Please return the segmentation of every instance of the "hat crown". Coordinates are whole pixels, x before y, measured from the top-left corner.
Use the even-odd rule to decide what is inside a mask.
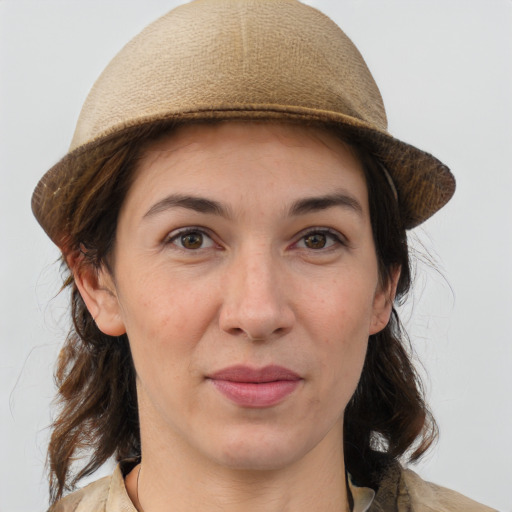
[[[315,123],[326,125],[373,155],[380,163],[396,194],[402,222],[406,228],[413,228],[435,213],[451,198],[455,189],[455,181],[448,168],[433,156],[388,134],[385,110],[379,90],[359,51],[335,23],[317,10],[294,0],[196,0],[173,10],[147,27],[118,53],[97,80],[83,106],[69,152],[41,178],[32,196],[32,210],[41,225],[59,247],[65,245],[77,215],[74,206],[76,198],[91,193],[86,187],[99,187],[104,178],[101,164],[115,145],[131,140],[134,145],[141,128],[167,129],[177,123],[213,120],[252,120]]]
[[[386,116],[380,92],[360,53],[351,41],[333,21],[318,11],[295,0],[197,0],[176,8],[150,25],[127,44],[110,63],[95,83],[82,109],[71,146],[71,150],[128,126],[156,118],[171,118],[175,115],[214,110],[257,110],[278,111],[296,108],[335,112],[352,117],[383,131],[387,128]]]

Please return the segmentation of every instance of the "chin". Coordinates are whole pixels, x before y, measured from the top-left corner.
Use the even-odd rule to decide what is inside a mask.
[[[272,471],[282,469],[295,463],[307,454],[313,447],[315,443],[311,443],[304,435],[292,435],[289,430],[284,432],[276,432],[269,429],[261,428],[243,429],[245,431],[232,431],[226,429],[222,439],[218,441],[218,452],[214,457],[220,465],[233,469],[245,471]]]

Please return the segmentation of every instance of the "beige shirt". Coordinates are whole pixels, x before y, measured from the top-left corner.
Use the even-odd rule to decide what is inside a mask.
[[[358,487],[349,482],[354,502],[353,512],[497,512],[496,510],[477,503],[456,492],[422,480],[417,474],[410,470],[399,468],[393,468],[390,475],[385,477],[382,484],[377,493],[370,488]],[[127,493],[121,468],[119,464],[112,475],[101,479],[61,499],[50,512],[137,512]]]

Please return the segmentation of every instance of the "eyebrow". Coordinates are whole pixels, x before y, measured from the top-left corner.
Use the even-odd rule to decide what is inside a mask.
[[[363,208],[360,202],[356,198],[349,194],[343,192],[324,196],[306,198],[296,201],[291,207],[289,211],[289,216],[296,216],[319,211],[338,206],[351,210],[361,216],[363,216]]]
[[[206,214],[213,214],[228,217],[229,213],[227,209],[218,202],[210,199],[194,196],[175,194],[168,196],[154,204],[145,214],[143,218],[147,218],[172,208],[183,208]]]
[[[144,215],[143,218],[148,218],[170,209],[175,208],[183,208],[205,214],[212,214],[230,218],[230,210],[220,203],[214,200],[196,196],[174,194],[168,196],[154,204]],[[346,193],[338,193],[329,195],[312,197],[300,199],[293,203],[288,212],[288,216],[297,216],[319,211],[334,207],[340,206],[349,209],[361,216],[363,215],[363,209],[359,201],[354,197]]]

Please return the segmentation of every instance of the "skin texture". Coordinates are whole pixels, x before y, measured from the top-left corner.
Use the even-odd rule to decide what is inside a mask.
[[[119,217],[113,260],[113,273],[84,271],[75,277],[83,297],[100,330],[111,335],[128,334],[136,368],[142,444],[142,465],[138,496],[146,511],[167,510],[172,503],[184,511],[215,505],[224,510],[343,510],[346,505],[343,454],[343,411],[356,387],[362,369],[369,335],[383,329],[389,319],[395,285],[380,286],[369,215],[366,185],[362,168],[350,148],[330,133],[311,127],[230,122],[218,125],[197,125],[184,127],[146,148]],[[259,369],[272,364],[290,369],[300,377],[295,389],[276,404],[266,407],[240,406],[221,393],[210,378],[217,372],[236,363]],[[136,503],[136,480],[133,472],[127,479],[128,492]]]

